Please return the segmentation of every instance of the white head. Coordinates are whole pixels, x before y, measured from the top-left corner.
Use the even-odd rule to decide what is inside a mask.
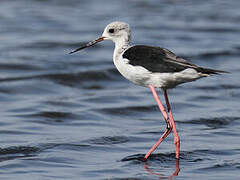
[[[125,45],[129,43],[131,38],[130,26],[126,23],[122,22],[116,22],[118,21],[114,22],[113,22],[107,25],[101,37],[95,40],[91,41],[85,45],[75,50],[70,52],[70,54],[74,53],[80,50],[93,45],[104,40],[112,40],[115,44],[117,46],[121,46]]]
[[[130,28],[129,24],[122,22],[113,22],[109,24],[108,24],[105,29],[102,35],[105,39],[107,39],[111,40],[116,43],[119,41],[123,41],[128,43],[130,41],[131,35]]]

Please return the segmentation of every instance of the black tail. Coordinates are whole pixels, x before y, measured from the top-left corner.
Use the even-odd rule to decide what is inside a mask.
[[[198,67],[196,70],[199,72],[207,74],[217,74],[224,73],[228,73],[230,72],[219,70],[206,68]]]

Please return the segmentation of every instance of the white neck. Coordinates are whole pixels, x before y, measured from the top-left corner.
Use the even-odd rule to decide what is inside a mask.
[[[113,57],[113,59],[119,58],[118,57],[124,50],[130,46],[129,44],[130,42],[128,38],[121,37],[123,38],[119,38],[114,40],[115,46]]]
[[[129,44],[130,40],[127,36],[122,36],[120,37],[119,37],[115,39],[113,39],[113,40],[115,44],[115,48],[120,48]]]

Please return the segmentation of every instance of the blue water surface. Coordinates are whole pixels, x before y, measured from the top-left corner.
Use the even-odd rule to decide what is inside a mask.
[[[0,5],[0,169],[0,178],[24,180],[73,179],[95,180],[104,179],[122,180],[127,179],[141,180],[150,179],[204,179],[213,180],[240,179],[240,146],[239,142],[240,116],[239,105],[240,91],[240,56],[240,0],[209,0],[205,1],[195,0],[123,0],[119,1],[67,0],[1,0]],[[124,79],[116,70],[112,62],[114,44],[108,40],[73,55],[67,54],[72,50],[89,41],[99,37],[107,24],[115,20],[128,22],[131,26],[133,44],[144,44],[164,47],[200,66],[224,70],[231,73],[206,78],[180,86],[168,92],[181,142],[180,162],[175,161],[175,148],[172,134],[166,139],[146,162],[142,161],[143,156],[164,132],[165,124],[150,90],[143,87],[139,87]],[[163,101],[162,92],[158,93]],[[178,167],[180,171],[177,176]]]

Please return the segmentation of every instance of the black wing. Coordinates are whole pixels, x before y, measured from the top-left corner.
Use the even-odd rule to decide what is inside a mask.
[[[208,74],[216,74],[220,72],[225,72],[223,71],[215,70],[211,69],[203,68],[191,63],[184,59],[176,56],[175,54],[168,50],[164,48],[148,46],[141,45],[138,45],[131,47],[124,52],[123,54],[123,58],[125,58],[129,60],[129,64],[136,66],[142,66],[148,70],[152,72],[170,73],[183,71],[184,70],[188,68],[192,68],[200,72]]]

